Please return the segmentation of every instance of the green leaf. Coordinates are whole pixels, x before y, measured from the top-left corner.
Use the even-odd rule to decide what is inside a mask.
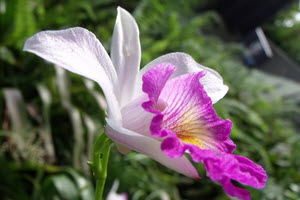
[[[58,175],[53,175],[46,178],[42,185],[42,189],[46,200],[52,200],[56,198],[66,200],[79,200],[79,194],[76,186],[72,179],[67,176],[68,175],[62,174],[56,174]]]
[[[18,47],[17,48],[21,49],[26,38],[27,38],[32,35],[36,32],[36,28],[35,19],[33,13],[33,8],[34,8],[31,4],[29,0],[10,0],[8,3],[7,10],[6,14],[9,19],[13,16],[12,21],[10,21],[11,27],[10,32],[7,32],[5,43],[11,45],[15,45]]]
[[[9,49],[4,46],[0,46],[0,62],[1,60],[11,65],[14,65],[16,62],[16,60],[13,54]]]
[[[78,189],[79,194],[81,198],[81,200],[90,200],[94,198],[94,190],[92,182],[88,179],[81,175],[72,168],[67,168],[66,172],[70,174],[74,180]]]

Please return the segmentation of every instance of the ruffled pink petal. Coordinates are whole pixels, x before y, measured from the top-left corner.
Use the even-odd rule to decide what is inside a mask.
[[[166,63],[162,63],[157,65],[154,69],[148,71],[143,77],[143,91],[149,96],[150,100],[156,103],[157,104],[160,94],[171,75],[175,72],[176,68],[176,67],[170,64]]]
[[[231,180],[236,180],[243,184],[251,186],[257,188],[263,188],[265,185],[267,177],[266,173],[261,166],[257,165],[248,159],[243,157],[227,153],[222,153],[218,155],[212,151],[208,150],[202,150],[195,146],[188,149],[191,151],[194,151],[194,160],[198,160],[203,163],[208,173],[208,176],[213,180],[220,183],[223,187],[226,193],[230,196],[238,197],[238,198],[247,200],[251,198],[250,193],[248,191],[236,186],[232,184]]]
[[[173,69],[172,65],[168,64],[160,64],[155,66],[145,73],[143,80],[143,89],[150,99],[142,104],[143,108],[150,113],[155,114],[150,125],[150,131],[152,136],[164,138],[161,147],[162,151],[170,158],[180,158],[187,150],[194,161],[203,163],[211,179],[221,184],[228,195],[244,199],[251,199],[250,192],[232,184],[231,180],[236,180],[243,184],[258,188],[264,187],[267,177],[266,173],[261,166],[257,165],[250,160],[246,158],[232,154],[235,148],[234,144],[229,138],[232,125],[230,121],[219,118],[213,108],[211,100],[206,93],[203,87],[199,81],[199,79],[206,75],[202,72],[183,75],[167,81],[167,77],[170,77]],[[153,75],[153,79],[149,78]]]
[[[149,70],[143,77],[143,91],[147,94],[150,100],[142,104],[143,108],[148,112],[156,114],[153,118],[150,127],[151,135],[157,137],[164,137],[173,132],[182,140],[194,140],[190,142],[198,143],[202,148],[213,149],[226,152],[232,152],[234,147],[232,142],[230,147],[228,143],[228,138],[230,134],[232,123],[228,120],[224,120],[218,117],[212,106],[211,100],[207,95],[203,87],[199,81],[199,79],[205,76],[205,72],[193,73],[177,77],[168,81],[168,79],[175,70],[175,66],[163,63],[157,65]]]
[[[251,200],[251,196],[250,192],[246,190],[236,186],[232,184],[231,180],[228,178],[226,179],[224,179],[221,181],[220,182],[222,185],[225,192],[230,196],[235,197],[246,200]]]
[[[207,171],[208,176],[213,180],[220,183],[223,187],[224,191],[230,196],[235,197],[246,200],[251,199],[250,193],[246,190],[236,186],[232,184],[232,180],[235,180],[243,184],[251,186],[255,188],[264,188],[267,178],[265,170],[260,166],[254,163],[250,160],[246,158],[232,154],[228,153],[220,153],[218,154],[211,150],[203,150],[196,146],[190,144],[180,145],[180,140],[175,137],[169,137],[164,140],[162,145],[162,149],[167,155],[171,152],[172,157],[174,154],[183,155],[184,151],[188,150],[191,154],[192,158],[195,162],[202,162],[205,167]]]
[[[262,188],[266,185],[264,183],[266,182],[267,176],[265,170],[260,166],[254,163],[250,160],[247,158],[241,156],[235,155],[231,155],[238,161],[239,165],[239,168],[241,172],[240,174],[234,174],[231,178],[242,183],[250,185],[249,184],[250,181],[252,186],[256,188]]]

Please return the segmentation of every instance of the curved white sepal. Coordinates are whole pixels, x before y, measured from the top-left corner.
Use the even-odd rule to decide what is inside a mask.
[[[139,30],[137,24],[135,20],[130,13],[118,6],[118,13],[115,25],[112,39],[111,50],[111,58],[117,72],[119,80],[119,88],[120,90],[118,98],[121,107],[125,106],[132,98],[133,91],[135,88],[136,78],[139,70],[141,55],[141,50],[139,36]]]
[[[119,121],[121,118],[119,107],[115,93],[117,89],[117,74],[106,51],[94,34],[87,30],[79,27],[78,27],[57,31],[44,31],[37,33],[28,39],[27,40],[24,45],[23,50],[33,53],[43,58],[48,61],[75,73],[86,77],[99,83],[105,95],[108,105],[108,113],[111,119]]]

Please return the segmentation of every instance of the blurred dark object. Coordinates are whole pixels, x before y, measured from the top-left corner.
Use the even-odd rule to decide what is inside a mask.
[[[299,65],[295,62],[283,51],[280,48],[270,41],[269,42],[270,46],[273,53],[273,54],[272,58],[263,63],[258,65],[257,68],[264,71],[269,73],[275,75],[289,79],[298,82],[300,82],[300,69]]]
[[[265,36],[262,29],[260,27],[256,27],[254,31],[250,32],[245,38],[242,43],[246,47],[243,60],[246,65],[251,66],[257,66],[257,65],[262,63],[273,56],[272,51],[269,45],[268,41]]]
[[[220,14],[228,27],[229,31],[234,32],[239,32],[245,34],[259,26],[267,20],[268,20],[289,3],[293,1],[291,0],[246,0],[240,1],[242,0],[226,0],[221,3],[217,6],[217,10]]]
[[[243,60],[246,65],[250,67],[254,67],[274,75],[296,81],[296,82],[300,82],[300,69],[299,65],[295,62],[283,51],[271,41],[266,38],[261,28],[257,27],[256,29],[245,36],[241,43],[245,46],[245,48]]]

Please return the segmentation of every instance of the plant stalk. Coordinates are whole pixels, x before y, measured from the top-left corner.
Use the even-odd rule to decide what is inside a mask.
[[[107,169],[109,157],[110,149],[112,142],[105,134],[104,132],[97,137],[93,150],[93,154],[92,158],[93,158],[92,162],[88,162],[88,164],[93,172],[96,182],[95,200],[103,200],[103,192],[106,180],[107,174]]]
[[[103,200],[103,193],[104,187],[106,180],[107,179],[97,179],[96,182],[96,187],[95,196],[95,200]]]

